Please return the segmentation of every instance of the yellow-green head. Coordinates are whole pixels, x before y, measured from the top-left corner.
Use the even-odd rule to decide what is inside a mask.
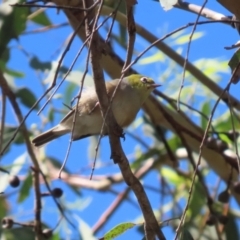
[[[124,82],[125,81],[140,94],[143,99],[144,101],[156,87],[161,86],[160,84],[156,84],[151,78],[141,75],[137,74],[134,74],[129,76],[125,78],[124,77]]]

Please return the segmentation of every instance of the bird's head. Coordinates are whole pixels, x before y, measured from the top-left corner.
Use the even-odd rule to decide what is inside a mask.
[[[161,86],[161,84],[157,84],[150,78],[142,75],[136,74],[134,74],[127,77],[126,78],[127,82],[132,86],[132,88],[136,89],[141,96],[142,96],[143,100],[145,100],[155,88]]]

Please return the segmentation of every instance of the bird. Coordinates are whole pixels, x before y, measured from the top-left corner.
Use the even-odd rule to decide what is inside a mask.
[[[107,128],[105,125],[102,132],[103,118],[101,113],[97,95],[94,87],[91,87],[82,92],[81,97],[77,106],[74,106],[60,122],[60,123],[49,130],[32,139],[32,144],[37,147],[41,146],[72,131],[73,123],[76,110],[77,111],[76,115],[74,129],[72,135],[73,141],[78,140],[95,135],[108,135]],[[156,87],[161,86],[160,84],[156,84],[151,78],[138,74],[133,74],[123,78],[112,100],[111,107],[115,118],[119,126],[123,128],[131,124],[134,120],[138,112],[145,101],[151,93]],[[111,98],[120,79],[118,79],[105,82],[107,93],[110,100]]]

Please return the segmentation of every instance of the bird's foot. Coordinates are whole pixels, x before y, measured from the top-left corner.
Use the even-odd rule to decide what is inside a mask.
[[[124,142],[125,140],[125,132],[122,131],[121,136],[120,134],[120,138],[122,138]]]

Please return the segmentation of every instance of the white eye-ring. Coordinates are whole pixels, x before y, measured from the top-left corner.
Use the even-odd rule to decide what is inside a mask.
[[[148,81],[146,77],[142,77],[140,80],[142,81],[140,82],[147,83]]]

